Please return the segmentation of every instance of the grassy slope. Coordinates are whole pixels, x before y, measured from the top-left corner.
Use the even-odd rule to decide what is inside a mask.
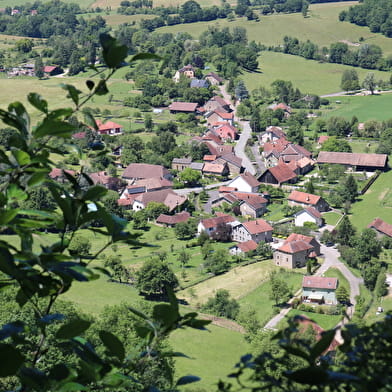
[[[385,93],[380,95],[368,96],[356,96],[338,97],[337,99],[342,103],[338,104],[332,103],[332,109],[323,112],[323,116],[327,117],[334,116],[341,116],[350,119],[355,115],[361,122],[374,119],[379,120],[385,120],[391,118],[392,116],[390,109],[392,104],[392,93]],[[334,102],[336,98],[331,98],[330,101]]]
[[[348,292],[350,292],[350,287],[349,283],[342,273],[336,268],[329,268],[324,274],[325,277],[334,277],[338,278],[339,284],[339,286],[341,286],[345,287]]]
[[[314,321],[324,329],[326,330],[334,328],[339,322],[340,321],[342,317],[338,315],[329,315],[306,312],[301,311],[299,310],[293,309],[287,314],[286,319],[298,315],[303,315],[310,319]],[[280,323],[279,327],[283,327],[288,324],[285,323],[285,322],[281,322],[283,323]]]
[[[201,331],[188,329],[175,331],[170,338],[170,342],[174,350],[182,352],[191,357],[191,359],[183,358],[176,359],[176,373],[178,377],[189,374],[202,376],[202,380],[189,388],[196,391],[198,387],[211,391],[216,390],[216,385],[218,381],[233,371],[234,364],[238,362],[240,357],[249,351],[249,347],[241,334],[233,331],[212,325],[208,327],[208,331]]]
[[[387,222],[392,224],[392,171],[382,173],[379,177],[365,194],[365,195],[359,197],[359,201],[352,205],[352,212],[350,219],[353,225],[359,229],[364,229],[375,217],[379,217]]]

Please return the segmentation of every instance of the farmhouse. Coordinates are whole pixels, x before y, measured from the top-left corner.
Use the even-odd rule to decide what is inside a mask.
[[[210,236],[216,230],[218,226],[224,224],[228,224],[236,221],[236,220],[233,216],[225,214],[217,214],[217,216],[215,217],[205,219],[200,221],[197,230],[199,236],[202,231],[204,231]]]
[[[180,102],[173,102],[173,103],[169,105],[170,114],[171,113],[196,113],[197,107],[198,107],[198,103]]]
[[[133,211],[138,211],[144,209],[151,202],[164,203],[169,209],[169,211],[173,211],[185,203],[188,197],[179,195],[170,189],[165,189],[161,190],[141,193],[134,199],[132,206]]]
[[[234,179],[229,182],[227,186],[235,188],[239,191],[242,192],[257,192],[260,184],[258,180],[250,173],[248,172],[244,172],[244,173],[234,178]]]
[[[123,127],[120,125],[114,122],[110,121],[103,123],[99,120],[97,120],[96,123],[98,127],[98,133],[104,135],[109,135],[113,136],[120,135],[123,133]]]
[[[188,221],[191,216],[189,212],[185,211],[180,212],[174,215],[170,215],[162,214],[156,219],[156,223],[163,226],[168,227],[173,227],[177,224],[179,223]]]
[[[244,242],[252,240],[258,243],[262,241],[267,242],[271,242],[273,229],[265,220],[261,219],[245,222],[241,224],[233,227],[232,236],[233,240],[239,242]]]
[[[237,139],[237,129],[233,126],[229,124],[224,124],[214,129],[214,132],[224,141],[233,141]]]
[[[328,203],[320,196],[315,195],[295,190],[293,190],[290,194],[288,198],[288,204],[291,206],[312,207],[316,209],[317,211],[322,212],[328,211],[329,207]]]
[[[313,223],[319,227],[323,226],[324,222],[324,221],[320,212],[314,208],[312,207],[308,207],[294,214],[295,220],[295,226],[304,226],[304,223],[308,222]]]
[[[312,155],[312,153],[307,150],[303,147],[299,145],[290,143],[283,150],[280,154],[279,157],[280,161],[282,161],[286,163],[293,161],[297,161],[305,157],[309,159]]]
[[[229,103],[219,96],[215,96],[212,98],[204,104],[204,110],[207,112],[212,112],[216,110],[220,112],[230,112],[232,111]]]
[[[44,66],[43,69],[44,74],[45,74],[48,76],[52,76],[57,75],[63,73],[63,69],[57,66]]]
[[[233,113],[229,113],[224,111],[220,111],[214,110],[216,111],[209,112],[205,115],[207,122],[208,125],[213,125],[217,123],[226,123],[232,125],[233,125],[234,116]]]
[[[334,152],[320,151],[319,155],[317,160],[318,164],[340,164],[344,166],[353,170],[360,171],[388,170],[388,154],[376,154],[358,153],[338,152]]]
[[[272,126],[268,126],[266,130],[260,137],[260,143],[263,144],[268,142],[272,142],[276,141],[281,138],[285,138],[286,136],[285,132],[283,131],[281,127]]]
[[[220,176],[224,177],[228,175],[229,173],[229,169],[227,164],[226,163],[222,164],[216,163],[205,163],[202,170],[202,174],[208,176]]]
[[[271,167],[266,170],[258,179],[262,183],[270,184],[273,185],[280,186],[285,183],[295,183],[297,180],[297,174],[293,171],[290,168],[287,164],[283,163],[279,163],[277,166]]]
[[[337,304],[336,294],[335,293],[338,286],[338,278],[327,277],[309,276],[304,276],[302,284],[302,296],[301,294],[302,301],[311,302],[322,304],[323,303],[333,305]]]
[[[314,238],[315,237],[302,235],[303,234],[292,233],[287,238],[284,243],[287,243],[295,241],[303,241],[308,244],[312,246],[312,249],[309,255],[309,257],[315,257],[320,255],[320,243]]]
[[[53,180],[58,182],[63,183],[67,181],[67,178],[65,174],[63,173],[66,173],[74,177],[76,176],[76,172],[72,170],[65,170],[58,168],[53,168],[49,174],[49,177]]]
[[[140,163],[132,163],[126,167],[123,173],[122,178],[127,181],[143,179],[150,178],[164,178],[169,180],[173,177],[168,170],[164,167],[160,165],[156,165]]]
[[[211,72],[205,76],[205,79],[208,80],[211,85],[215,85],[214,86],[223,84],[224,80],[220,76],[213,72]]]
[[[216,160],[212,163],[227,165],[229,172],[230,175],[237,175],[242,172],[243,169],[242,164],[242,158],[238,157],[232,153],[229,153],[216,158]]]
[[[251,240],[244,242],[238,244],[234,246],[229,249],[229,253],[232,255],[240,255],[245,254],[252,251],[256,250],[258,245],[255,241]]]
[[[182,171],[190,166],[192,162],[192,159],[190,158],[174,158],[172,161],[172,165],[171,167],[173,170]]]
[[[194,78],[195,76],[195,71],[194,67],[190,64],[187,65],[176,71],[175,75],[173,78],[173,79],[177,84],[180,80],[181,76],[184,76],[188,78]]]
[[[375,218],[368,226],[368,228],[374,229],[376,232],[378,237],[387,236],[392,238],[392,225],[380,219],[381,218]]]
[[[110,190],[117,191],[121,188],[122,188],[122,184],[123,182],[120,178],[114,177],[109,176],[106,171],[99,171],[101,172],[90,173],[89,176],[95,185],[101,185]]]
[[[298,240],[300,241],[292,241],[286,242],[279,248],[274,252],[274,261],[276,265],[282,267],[290,269],[305,267],[308,256],[311,251],[313,247],[309,244],[304,241]]]

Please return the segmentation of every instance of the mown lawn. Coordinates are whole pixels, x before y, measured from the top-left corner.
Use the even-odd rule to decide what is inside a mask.
[[[352,223],[357,229],[361,230],[367,227],[367,226],[374,218],[379,217],[385,221],[392,224],[392,170],[381,174],[364,195],[360,196],[358,201],[353,204],[350,219]]]
[[[312,320],[322,327],[325,330],[331,329],[335,327],[339,323],[342,318],[342,315],[330,315],[307,312],[302,311],[295,309],[291,309],[285,318],[286,320],[283,321],[277,326],[281,329],[287,326],[287,319],[293,317],[297,315],[302,315]]]
[[[350,119],[355,115],[361,123],[370,120],[386,120],[392,117],[390,109],[392,104],[392,93],[387,92],[379,95],[359,96],[344,96],[336,98],[340,101],[340,105],[335,103],[335,98],[328,98],[332,104],[328,110],[323,110],[323,117],[340,116]],[[357,153],[362,151],[353,151]]]
[[[226,376],[233,371],[234,366],[239,360],[241,356],[249,352],[249,347],[244,338],[240,333],[209,324],[208,331],[202,331],[189,329],[177,330],[170,336],[169,341],[174,351],[179,351],[189,356],[190,358],[180,358],[176,359],[176,376],[179,377],[190,374],[200,376],[202,380],[194,384],[184,388],[184,390],[188,390],[197,391],[199,387],[201,391],[217,391],[216,385],[220,378],[229,381]]]
[[[270,299],[270,285],[268,281],[265,281],[254,290],[238,300],[242,309],[248,309],[255,310],[260,323],[263,325],[273,317],[275,302]],[[300,288],[303,276],[303,273],[292,272],[279,269],[279,277],[283,279],[291,287],[291,291],[294,293]]]
[[[338,278],[338,285],[346,288],[347,292],[350,293],[350,286],[348,281],[347,280],[340,271],[339,269],[335,268],[329,268],[324,274],[325,277],[334,277]]]
[[[322,214],[326,224],[335,226],[340,218],[341,218],[341,215],[338,213],[331,211],[332,212],[327,212]]]

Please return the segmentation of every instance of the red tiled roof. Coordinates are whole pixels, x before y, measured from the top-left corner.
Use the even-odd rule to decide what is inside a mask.
[[[213,162],[212,161],[216,160],[217,156],[215,155],[205,155],[204,154],[203,161]]]
[[[225,169],[225,165],[216,163],[212,163],[206,162],[204,165],[203,170],[201,171],[205,172],[217,174],[221,174],[223,173]]]
[[[271,126],[270,126],[266,129],[266,133],[273,133],[275,135],[279,138],[284,138],[286,135],[284,131],[283,131],[281,127]]]
[[[247,231],[251,234],[257,234],[270,231],[273,231],[273,229],[265,220],[261,219],[258,219],[253,221],[243,222],[242,224]]]
[[[323,217],[322,216],[320,212],[316,209],[312,207],[308,207],[303,211],[306,211],[311,215],[314,217],[319,219]]]
[[[303,278],[302,287],[320,289],[335,289],[337,288],[338,280],[337,278],[331,277],[309,276],[304,276]]]
[[[228,106],[229,104],[229,103],[225,101],[222,97],[218,96],[215,96],[211,99],[217,102],[220,106]]]
[[[224,154],[217,158],[217,161],[222,161],[222,160],[232,164],[240,168],[242,167],[242,158],[238,157],[232,153],[228,153],[230,154]]]
[[[75,176],[76,172],[72,170],[65,170],[58,168],[53,168],[49,174],[49,176],[53,179],[55,179],[59,177],[63,177],[64,176],[63,172],[65,172],[73,176]]]
[[[170,105],[169,106],[169,110],[176,111],[191,112],[195,112],[198,106],[198,103],[180,102],[174,102]]]
[[[278,247],[278,251],[281,251],[287,253],[293,254],[307,250],[309,250],[313,248],[314,247],[304,241],[300,240],[296,241],[287,241],[287,239],[279,249]]]
[[[256,250],[258,245],[255,241],[251,240],[244,242],[238,244],[237,246],[242,252],[246,253],[250,251]]]
[[[218,212],[216,217],[208,218],[201,221],[202,225],[207,229],[216,227],[220,224],[225,224],[236,221],[235,220],[235,218],[230,215],[224,214],[218,214]]]
[[[234,140],[237,136],[237,129],[233,126],[229,124],[224,124],[215,129],[215,132],[222,138],[230,138]]]
[[[232,120],[234,118],[234,114],[233,113],[221,112],[216,111],[214,112],[218,115],[223,119],[228,120]]]
[[[368,228],[373,228],[382,233],[390,237],[392,237],[392,225],[380,219],[381,218],[375,218],[368,226]]]
[[[54,66],[44,66],[43,68],[43,72],[45,73],[49,73],[53,71],[58,67]]]
[[[307,243],[310,243],[313,239],[314,238],[310,236],[306,236],[301,234],[295,233],[291,233],[284,242],[285,243],[293,241],[303,241]]]
[[[183,204],[187,199],[185,196],[181,196],[177,194],[170,189],[163,189],[165,190],[160,190],[142,193],[137,195],[134,201],[138,201],[146,206],[151,202],[156,202],[165,204],[171,212],[177,207]]]
[[[186,222],[190,217],[191,216],[189,212],[184,211],[174,215],[170,215],[162,214],[156,219],[156,222],[162,224],[174,225],[181,222]]]
[[[273,142],[268,142],[264,144],[263,149],[263,150],[266,154],[270,152],[274,152],[281,153],[286,147],[290,142],[288,141],[284,138],[281,138]]]
[[[84,139],[86,136],[86,132],[77,132],[79,133],[74,133],[72,136],[72,138],[77,139]]]
[[[319,196],[308,193],[302,192],[295,190],[293,190],[290,194],[288,198],[288,200],[296,202],[301,203],[312,205],[316,205],[319,201],[321,197]]]
[[[330,136],[324,135],[323,135],[319,137],[317,141],[317,143],[321,145],[330,138],[328,137]]]
[[[387,162],[388,156],[387,154],[375,154],[359,153],[337,152],[333,152],[321,151],[318,156],[317,162],[319,163],[342,164],[356,166],[366,166],[384,168]]]
[[[132,163],[126,167],[123,173],[122,178],[137,178],[141,179],[144,178],[162,178],[165,176],[170,174],[167,169],[160,165],[156,165],[140,163]]]
[[[98,127],[98,131],[106,131],[108,130],[122,128],[122,126],[116,123],[111,121],[107,121],[106,123],[103,123],[99,120],[97,120],[96,123]]]
[[[256,208],[258,208],[264,205],[268,204],[268,200],[266,199],[262,196],[258,194],[253,193],[241,192],[232,192],[231,195],[232,195],[238,199],[238,200],[243,201],[252,206]]]
[[[168,180],[164,178],[160,178],[152,177],[153,178],[148,178],[137,180],[135,181],[133,185],[139,187],[143,186],[145,187],[147,191],[151,189],[165,188],[171,187],[173,186],[173,182]]]
[[[233,187],[225,186],[221,186],[218,188],[218,192],[220,193],[224,193],[231,192],[237,190],[237,188]]]
[[[211,131],[209,131],[204,135],[203,135],[202,139],[205,140],[210,140],[214,142],[219,145],[223,143],[220,137],[220,136],[215,133]]]
[[[274,176],[278,183],[283,183],[292,179],[296,178],[297,176],[287,165],[283,163],[279,163],[277,166],[269,168],[270,173]]]

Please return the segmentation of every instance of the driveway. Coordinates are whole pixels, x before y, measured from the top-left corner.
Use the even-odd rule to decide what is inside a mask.
[[[254,167],[245,152],[245,148],[248,140],[251,136],[252,131],[248,121],[239,121],[239,123],[242,127],[242,131],[240,135],[240,137],[234,149],[235,153],[235,155],[241,158],[242,160],[242,166],[249,172],[253,175],[257,172],[256,171]]]

